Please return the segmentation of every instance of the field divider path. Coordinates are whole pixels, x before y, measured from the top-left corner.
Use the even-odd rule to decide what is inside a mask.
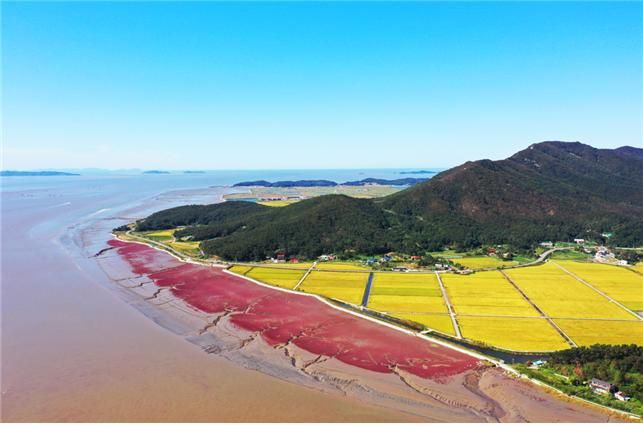
[[[533,308],[537,310],[546,321],[549,322],[552,327],[573,347],[579,347],[556,323],[551,317],[547,316],[541,308],[537,306],[519,286],[503,271],[499,270],[503,276],[525,299]]]
[[[631,310],[619,302],[615,300],[607,294],[600,290],[583,279],[572,272],[568,270],[556,262],[551,262],[556,266],[564,272],[583,284],[590,288],[602,296],[634,316],[639,320],[643,320],[641,316],[635,312]]]
[[[305,280],[312,271],[313,270],[314,270],[317,264],[317,261],[315,261],[311,266],[305,273],[298,282],[293,289],[294,290],[296,290]]]
[[[456,318],[456,314],[449,299],[448,295],[442,281],[440,274],[436,271],[435,273],[443,298],[448,310],[454,329],[457,338],[461,339],[463,338]]]
[[[361,304],[362,307],[366,307],[368,304],[368,302],[370,295],[372,284],[374,277],[374,273],[370,272],[367,280]]]

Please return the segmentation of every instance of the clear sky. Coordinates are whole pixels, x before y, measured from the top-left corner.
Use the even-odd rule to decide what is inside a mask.
[[[218,3],[214,2],[180,3],[16,3],[2,2],[3,169],[66,168],[74,167],[200,169],[416,167],[445,167],[480,158],[502,159],[534,142],[545,140],[577,140],[599,147],[642,146],[642,115],[643,2],[593,2],[359,3]]]

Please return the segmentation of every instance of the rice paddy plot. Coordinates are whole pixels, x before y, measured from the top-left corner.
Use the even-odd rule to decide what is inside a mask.
[[[453,328],[453,324],[451,318],[448,314],[420,314],[398,313],[388,313],[393,317],[397,317],[401,319],[409,320],[420,324],[427,328],[453,336],[455,336],[455,332]]]
[[[201,252],[199,246],[199,242],[187,241],[174,241],[172,242],[168,242],[167,245],[180,252],[182,252],[191,256],[200,256]]]
[[[517,265],[517,262],[513,261],[505,261],[500,259],[496,257],[484,256],[478,257],[473,257],[451,258],[450,261],[460,264],[468,268],[473,269],[481,269],[502,267],[509,266]]]
[[[643,311],[643,276],[637,274],[625,268],[617,266],[594,263],[584,263],[565,261],[557,261],[557,263],[584,280],[616,300],[633,311]]]
[[[252,266],[240,265],[232,265],[228,270],[235,273],[242,275],[244,275],[253,268]]]
[[[361,303],[369,273],[324,272],[322,271],[312,271],[303,282],[298,289],[300,291],[317,294],[356,305]]]
[[[639,321],[613,321],[591,320],[567,320],[557,319],[556,323],[578,346],[589,346],[595,344],[635,344],[643,346],[643,322]]]
[[[174,238],[173,234],[176,229],[170,229],[166,230],[162,230],[140,233],[145,238],[158,242],[165,242],[172,241]]]
[[[312,266],[313,262],[302,262],[298,263],[269,263],[261,264],[261,267],[269,268],[282,269],[294,269],[307,270]]]
[[[404,313],[449,313],[440,290],[435,274],[384,273],[375,273],[368,303],[368,308],[378,311]]]
[[[444,274],[441,277],[455,313],[461,314],[515,315],[520,316],[536,316],[540,315],[500,272],[494,271],[480,272],[468,275]]]
[[[271,207],[283,207],[299,201],[299,199],[293,199],[291,200],[278,200],[264,201],[256,202],[259,204]]]
[[[316,267],[317,270],[353,270],[370,271],[370,268],[360,264],[355,263],[341,262],[319,262]]]
[[[295,270],[276,268],[254,267],[245,274],[246,276],[267,284],[288,289],[293,289],[305,273],[305,270]]]
[[[636,318],[631,314],[568,274],[552,263],[548,263],[538,266],[507,270],[507,274],[527,295],[532,301],[550,317],[569,318],[598,318],[631,320]]]
[[[538,318],[479,317],[474,316],[458,316],[458,322],[463,337],[471,340],[503,349],[517,351],[554,351],[569,348],[568,344],[558,332],[550,325],[546,319]]]

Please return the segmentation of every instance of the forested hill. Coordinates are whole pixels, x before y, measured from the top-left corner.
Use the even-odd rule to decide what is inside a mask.
[[[504,160],[499,161],[483,160],[466,163],[437,175],[428,182],[392,195],[381,201],[381,207],[395,212],[409,222],[414,223],[419,219],[428,234],[440,235],[448,229],[445,240],[451,239],[466,246],[492,242],[503,242],[525,245],[541,240],[562,240],[580,235],[595,237],[602,231],[611,231],[615,233],[614,241],[622,240],[620,244],[641,244],[643,240],[643,161],[639,149],[596,149],[580,143],[544,142],[529,147]]]
[[[575,237],[600,238],[602,232],[613,232],[610,242],[620,246],[643,246],[643,157],[639,148],[623,147],[615,150],[597,149],[580,143],[544,142],[529,147],[504,160],[497,161],[485,160],[469,162],[441,173],[429,180],[384,198],[368,200],[337,196],[323,196],[279,208],[270,208],[250,203],[236,202],[204,206],[189,206],[158,212],[137,224],[140,231],[189,225],[179,236],[203,240],[202,248],[207,253],[238,260],[261,259],[273,255],[276,250],[284,250],[290,255],[310,258],[325,252],[383,253],[392,250],[408,253],[420,253],[448,246],[467,248],[488,244],[508,243],[520,247],[528,247],[544,240],[568,240]]]

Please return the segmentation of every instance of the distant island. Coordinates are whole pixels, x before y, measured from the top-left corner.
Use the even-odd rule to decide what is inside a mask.
[[[438,173],[437,171],[425,170],[418,170],[414,171],[402,171],[398,173],[400,174],[433,174]]]
[[[264,180],[240,182],[233,185],[233,187],[318,187],[333,187],[341,185],[348,186],[381,185],[391,185],[398,186],[413,185],[427,180],[429,178],[405,178],[389,180],[385,179],[369,178],[357,181],[348,181],[341,184],[333,181],[325,180],[308,180],[286,181],[269,182]]]
[[[184,174],[204,174],[205,172],[206,171],[195,170],[197,171],[186,170],[188,171],[183,171]]]
[[[46,176],[80,176],[80,174],[63,172],[55,171],[0,171],[0,176],[41,176],[39,177]]]
[[[171,173],[167,171],[155,170],[147,170],[149,171],[144,171],[143,174],[168,174]]]

